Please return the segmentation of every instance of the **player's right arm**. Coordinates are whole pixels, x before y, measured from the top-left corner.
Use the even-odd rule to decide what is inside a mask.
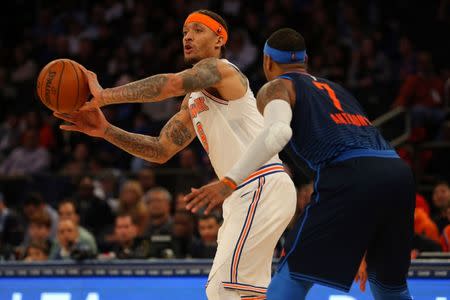
[[[82,68],[88,79],[90,91],[94,97],[94,102],[97,102],[100,107],[112,104],[132,103],[157,102],[169,98],[184,95],[193,92],[212,87],[219,91],[226,91],[228,95],[233,92],[238,94],[232,98],[240,98],[244,94],[247,87],[246,80],[242,80],[243,75],[241,75],[230,65],[221,61],[220,59],[210,57],[202,60],[190,68],[178,73],[173,73],[159,74],[155,75],[117,87],[104,89],[99,84],[95,73]],[[232,91],[229,90],[229,85],[237,83]]]
[[[91,136],[103,138],[123,150],[135,156],[151,162],[164,163],[184,148],[194,139],[196,135],[188,109],[188,97],[184,98],[180,111],[171,118],[162,129],[158,137],[142,135],[125,131],[109,123],[96,103],[90,103],[79,110],[70,114],[63,114],[55,112],[54,115],[59,118],[71,123],[70,125],[61,125],[60,128],[64,130],[81,132]]]

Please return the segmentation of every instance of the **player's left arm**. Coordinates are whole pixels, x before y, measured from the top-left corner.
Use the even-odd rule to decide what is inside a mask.
[[[217,182],[204,186],[199,189],[193,189],[191,193],[185,197],[186,208],[194,212],[198,211],[201,207],[206,207],[205,213],[209,213],[210,210],[219,205],[230,195],[237,186],[245,180],[249,175],[260,167],[283,149],[290,139],[292,135],[290,124],[292,117],[291,103],[293,102],[292,93],[289,89],[292,88],[290,81],[283,79],[275,79],[262,87],[257,96],[257,102],[258,110],[264,115],[264,128],[254,139],[238,162],[234,165],[224,178]]]

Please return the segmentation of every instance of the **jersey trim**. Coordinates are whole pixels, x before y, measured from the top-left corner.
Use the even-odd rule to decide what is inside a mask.
[[[261,177],[276,173],[285,172],[284,166],[280,163],[273,163],[264,166],[260,168],[245,179],[243,183],[239,185],[236,189],[237,190],[260,178]]]
[[[239,263],[243,249],[251,228],[258,204],[259,200],[260,200],[263,189],[265,182],[265,178],[260,176],[257,190],[254,193],[252,201],[248,209],[246,218],[234,250],[233,256],[232,257],[230,275],[231,279],[231,283],[238,283],[238,269]]]
[[[356,149],[354,150],[350,150],[340,154],[337,158],[336,158],[331,162],[334,163],[344,161],[352,158],[363,157],[370,157],[391,158],[399,158],[398,154],[393,150],[384,150],[362,149]]]
[[[219,103],[219,104],[228,105],[228,103],[229,101],[218,98],[214,96],[205,90],[201,90],[202,93],[213,101]]]

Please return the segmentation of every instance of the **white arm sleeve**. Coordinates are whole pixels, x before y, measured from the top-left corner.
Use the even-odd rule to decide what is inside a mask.
[[[242,183],[248,176],[259,168],[268,161],[275,155],[283,149],[290,139],[292,135],[290,124],[292,117],[292,110],[289,103],[286,100],[276,99],[268,103],[264,110],[264,128],[255,138],[249,146],[244,154],[225,176],[233,180],[238,185]]]

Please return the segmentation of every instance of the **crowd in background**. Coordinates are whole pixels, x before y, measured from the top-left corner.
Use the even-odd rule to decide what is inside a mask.
[[[450,141],[449,118],[450,68],[447,49],[436,36],[448,37],[450,3],[446,0],[434,1],[424,6],[417,1],[355,0],[328,1],[320,0],[242,1],[238,0],[164,1],[115,0],[89,1],[63,0],[62,1],[16,1],[10,4],[9,15],[0,19],[1,28],[9,28],[0,33],[0,180],[0,258],[34,260],[39,257],[57,259],[100,255],[101,258],[196,257],[212,257],[220,221],[220,212],[208,217],[187,213],[181,205],[182,196],[192,187],[197,187],[214,179],[214,173],[200,144],[196,141],[164,165],[159,166],[131,156],[102,140],[60,131],[59,123],[35,97],[35,82],[40,69],[55,58],[71,58],[97,73],[100,83],[105,87],[117,86],[158,73],[176,72],[186,68],[182,54],[182,25],[187,15],[195,9],[208,8],[221,14],[228,22],[230,39],[226,46],[226,58],[237,65],[249,79],[251,86],[255,92],[266,82],[262,70],[262,47],[266,38],[276,29],[289,26],[301,32],[306,41],[309,73],[338,82],[352,92],[372,119],[396,107],[407,107],[411,112],[413,130],[409,142],[436,141]],[[450,193],[448,184],[444,182],[435,183],[432,193],[417,196],[415,249],[420,250],[449,250]],[[117,105],[103,108],[108,121],[124,129],[141,134],[157,135],[164,124],[179,108],[181,99],[175,98],[159,103]],[[312,193],[307,177],[293,168],[292,172],[299,191],[298,215]],[[441,159],[427,157],[424,161],[430,166],[437,166],[443,179],[450,180],[450,172]]]

